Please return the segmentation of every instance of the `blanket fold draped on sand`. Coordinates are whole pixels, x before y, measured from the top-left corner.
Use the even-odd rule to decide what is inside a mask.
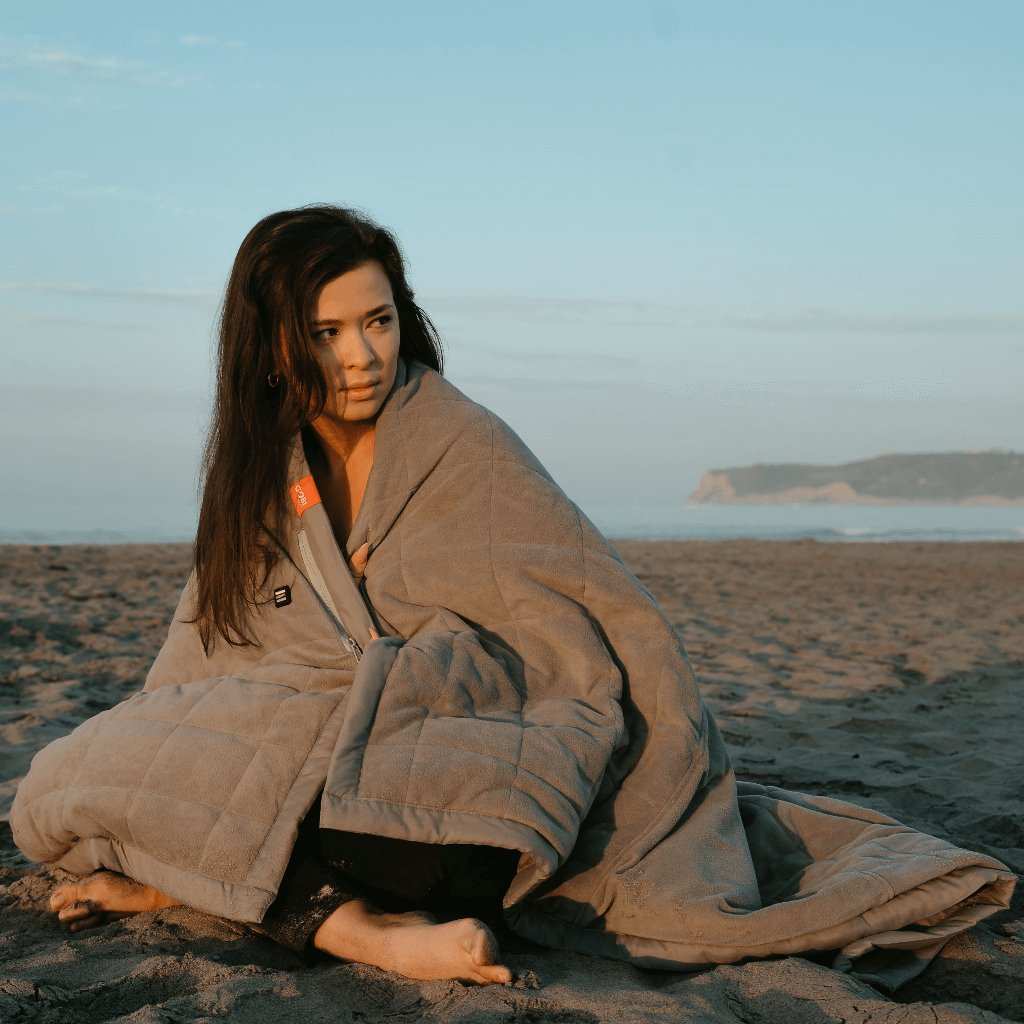
[[[258,922],[277,893],[302,818],[320,793],[320,827],[425,842],[490,844],[520,851],[518,869],[504,898],[504,917],[515,932],[544,945],[623,959],[642,967],[688,969],[770,955],[827,953],[826,962],[890,989],[919,973],[948,938],[1009,904],[1016,876],[1000,862],[913,829],[883,814],[835,799],[737,780],[713,717],[702,701],[683,643],[651,594],[507,424],[420,362],[399,360],[396,381],[377,419],[374,463],[359,513],[343,551],[337,544],[297,433],[288,476],[294,508],[287,536],[272,535],[282,554],[252,621],[260,647],[230,647],[221,638],[207,657],[193,625],[195,574],[186,583],[166,639],[139,693],[86,721],[36,754],[10,813],[15,842],[28,857],[81,873],[105,866],[152,885],[194,907],[239,921]],[[350,559],[360,549],[368,553],[363,576],[353,577]]]

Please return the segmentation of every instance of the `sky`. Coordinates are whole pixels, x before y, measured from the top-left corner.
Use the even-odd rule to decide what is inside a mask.
[[[623,503],[682,507],[705,469],[762,462],[840,462],[890,452],[1024,447],[1024,202],[1023,6],[1015,2],[773,3],[579,2],[345,4],[22,4],[6,9],[0,33],[0,308],[0,472],[16,493],[0,510],[0,529],[103,528],[187,535],[194,528],[199,462],[211,402],[216,307],[242,236],[266,213],[317,201],[357,207],[398,235],[418,300],[441,328],[449,380],[508,421],[585,511]]]

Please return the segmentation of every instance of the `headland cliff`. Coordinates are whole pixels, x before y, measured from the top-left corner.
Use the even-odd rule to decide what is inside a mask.
[[[753,504],[806,503],[1024,505],[1024,454],[1003,449],[933,453],[890,454],[834,465],[798,463],[757,464],[746,466],[712,469],[704,473],[696,490],[689,497],[690,503]]]

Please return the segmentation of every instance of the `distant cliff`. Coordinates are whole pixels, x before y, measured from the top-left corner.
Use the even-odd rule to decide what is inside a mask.
[[[713,469],[705,473],[689,500],[694,503],[756,504],[814,502],[880,504],[934,503],[993,504],[1024,504],[1024,454],[1000,449],[993,450],[918,454],[890,454],[838,465],[784,463]]]

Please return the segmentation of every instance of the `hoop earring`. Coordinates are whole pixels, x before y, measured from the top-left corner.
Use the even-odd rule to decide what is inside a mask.
[[[270,388],[275,388],[279,385],[280,378],[278,373],[273,371],[268,373],[267,378],[267,383]]]

